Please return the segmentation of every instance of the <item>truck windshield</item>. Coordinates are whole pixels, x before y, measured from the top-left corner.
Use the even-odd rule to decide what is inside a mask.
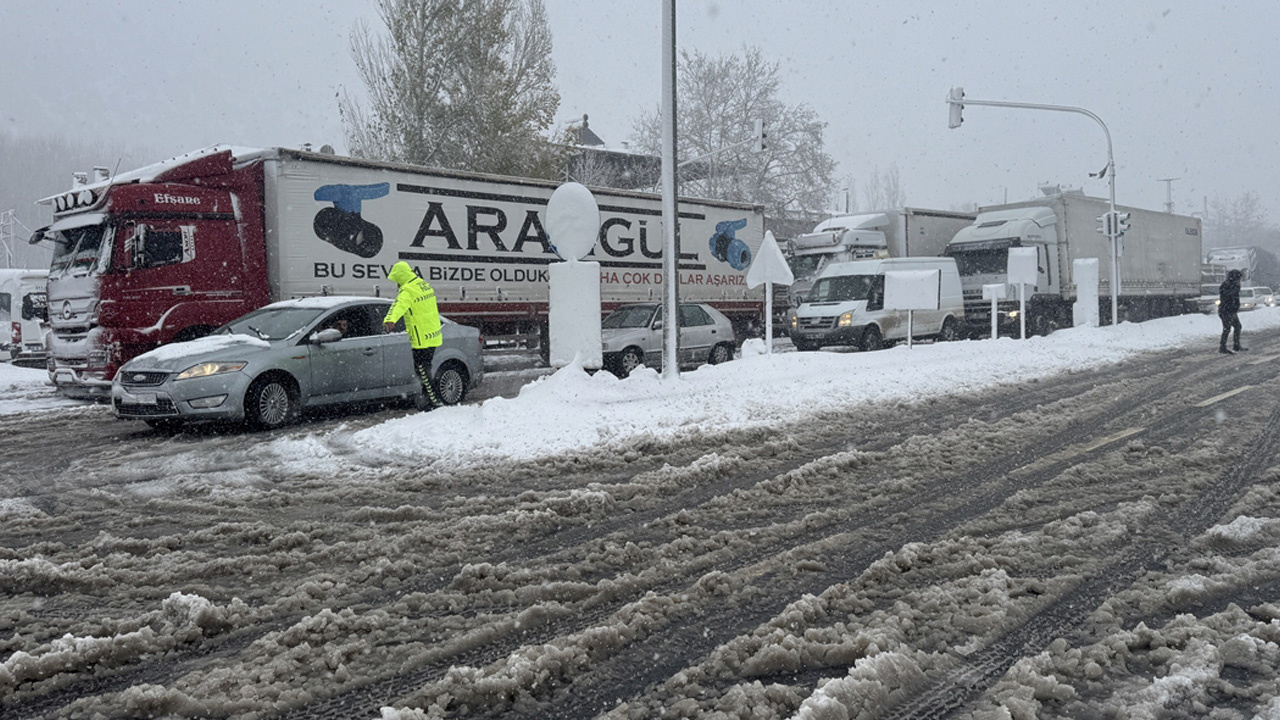
[[[814,254],[812,255],[800,255],[791,257],[790,264],[794,277],[799,278],[809,277],[818,273],[822,268],[825,255],[821,254]]]
[[[946,255],[955,259],[959,275],[966,276],[997,274],[1007,273],[1008,249],[984,249],[960,250],[948,248]]]
[[[107,225],[91,225],[64,230],[53,234],[54,245],[51,269],[55,273],[75,275],[100,274],[108,269],[109,263],[110,232]]]
[[[270,341],[287,339],[300,333],[325,311],[321,308],[307,307],[284,307],[282,308],[263,308],[243,316],[218,329],[214,334],[243,334]]]
[[[647,327],[653,317],[656,306],[649,306],[629,306],[619,308],[606,317],[602,323],[602,328],[607,329],[634,328]]]
[[[883,275],[854,275],[822,278],[815,283],[808,297],[808,301],[813,303],[830,302],[839,302],[868,299],[872,293],[882,287]]]

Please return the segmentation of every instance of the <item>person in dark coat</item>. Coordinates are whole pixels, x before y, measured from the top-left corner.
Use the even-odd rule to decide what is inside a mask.
[[[1232,270],[1228,272],[1226,280],[1220,285],[1220,293],[1218,311],[1223,327],[1220,342],[1220,353],[1225,354],[1248,350],[1240,345],[1240,335],[1242,327],[1238,317],[1240,305],[1240,297],[1242,273],[1238,270]],[[1233,349],[1228,350],[1227,345],[1228,336],[1234,332]]]

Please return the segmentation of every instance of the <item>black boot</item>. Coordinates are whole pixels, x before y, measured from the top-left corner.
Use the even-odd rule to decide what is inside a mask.
[[[1243,352],[1249,349],[1244,347],[1239,344],[1240,343],[1235,343],[1233,347],[1234,352]]]
[[[1229,350],[1225,345],[1221,345],[1219,352],[1222,354],[1234,354],[1233,350]]]

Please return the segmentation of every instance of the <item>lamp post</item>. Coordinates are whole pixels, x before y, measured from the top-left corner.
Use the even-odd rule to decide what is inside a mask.
[[[679,379],[678,354],[679,331],[678,272],[679,249],[678,226],[678,171],[676,157],[677,138],[676,133],[676,0],[662,0],[662,96],[661,100],[662,130],[661,184],[662,190],[664,298],[663,326],[662,378]]]
[[[946,101],[950,106],[949,128],[958,128],[963,121],[962,110],[965,104],[1023,109],[1044,110],[1082,114],[1094,119],[1102,128],[1106,137],[1108,158],[1106,167],[1098,174],[1089,173],[1094,177],[1107,176],[1109,181],[1109,214],[1112,219],[1106,226],[1111,248],[1111,319],[1114,326],[1118,321],[1118,301],[1119,283],[1118,260],[1118,239],[1121,232],[1117,218],[1115,198],[1115,168],[1111,135],[1105,123],[1093,112],[1079,107],[1029,103],[1019,103],[1000,101],[977,100],[965,98],[962,87],[953,87],[949,93]]]

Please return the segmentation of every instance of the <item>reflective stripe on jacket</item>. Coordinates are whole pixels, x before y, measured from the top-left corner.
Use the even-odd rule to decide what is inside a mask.
[[[403,316],[413,349],[437,347],[442,344],[442,325],[434,291],[426,281],[416,275],[405,261],[395,263],[388,274],[388,278],[398,283],[399,289],[395,300],[383,321],[393,323]]]

